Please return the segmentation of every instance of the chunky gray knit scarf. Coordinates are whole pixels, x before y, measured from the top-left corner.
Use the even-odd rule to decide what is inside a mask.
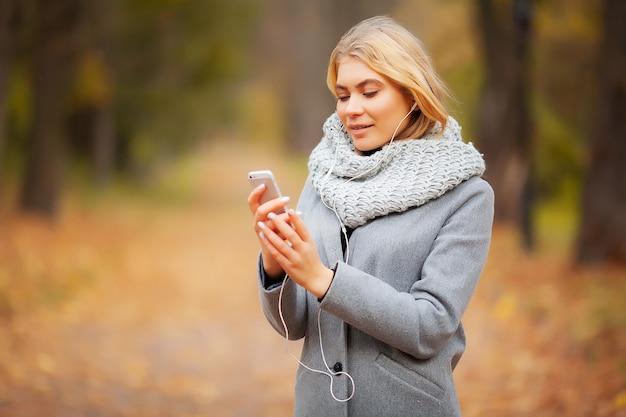
[[[485,166],[482,156],[470,143],[463,143],[461,136],[461,129],[456,121],[450,116],[442,137],[436,138],[441,129],[440,124],[420,139],[398,140],[384,146],[373,154],[365,156],[357,153],[351,138],[337,115],[333,113],[324,124],[324,135],[321,141],[311,153],[308,165],[313,184],[323,202],[337,214],[345,226],[355,228],[374,218],[392,213],[402,212],[421,205],[442,195],[470,177],[484,174]]]

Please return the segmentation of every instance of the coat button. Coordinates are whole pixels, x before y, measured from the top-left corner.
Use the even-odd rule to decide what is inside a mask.
[[[343,369],[342,364],[341,362],[336,362],[333,367],[333,371],[336,373],[342,372]]]

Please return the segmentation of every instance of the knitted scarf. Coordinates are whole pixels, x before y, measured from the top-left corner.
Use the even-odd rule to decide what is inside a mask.
[[[398,213],[421,205],[442,195],[470,177],[483,175],[485,165],[482,156],[471,143],[463,143],[461,136],[461,129],[457,121],[450,116],[442,137],[436,138],[441,129],[440,124],[421,138],[394,141],[370,155],[362,155],[357,152],[352,140],[335,112],[326,121],[323,126],[324,136],[310,155],[308,166],[313,185],[325,205],[332,209],[347,227],[355,228],[374,218],[392,213]]]

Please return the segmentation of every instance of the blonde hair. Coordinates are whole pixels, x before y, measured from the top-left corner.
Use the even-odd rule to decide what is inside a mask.
[[[436,122],[441,123],[442,133],[447,123],[448,113],[444,105],[444,99],[449,96],[448,90],[435,72],[430,59],[420,41],[404,27],[388,16],[378,16],[364,20],[353,27],[344,35],[331,53],[327,76],[327,86],[337,98],[336,86],[339,64],[342,59],[349,56],[357,58],[397,85],[417,103],[419,111],[414,111],[406,128],[398,134],[397,139],[420,138],[435,127]]]

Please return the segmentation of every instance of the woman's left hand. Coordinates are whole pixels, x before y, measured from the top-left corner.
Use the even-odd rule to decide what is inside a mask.
[[[283,268],[286,273],[297,283],[319,298],[325,294],[329,287],[333,278],[333,271],[325,266],[319,258],[317,248],[308,231],[302,219],[294,210],[289,209],[289,223],[272,213],[267,216],[273,223],[274,227],[280,234],[276,233],[262,222],[258,223],[261,241],[268,251]]]

